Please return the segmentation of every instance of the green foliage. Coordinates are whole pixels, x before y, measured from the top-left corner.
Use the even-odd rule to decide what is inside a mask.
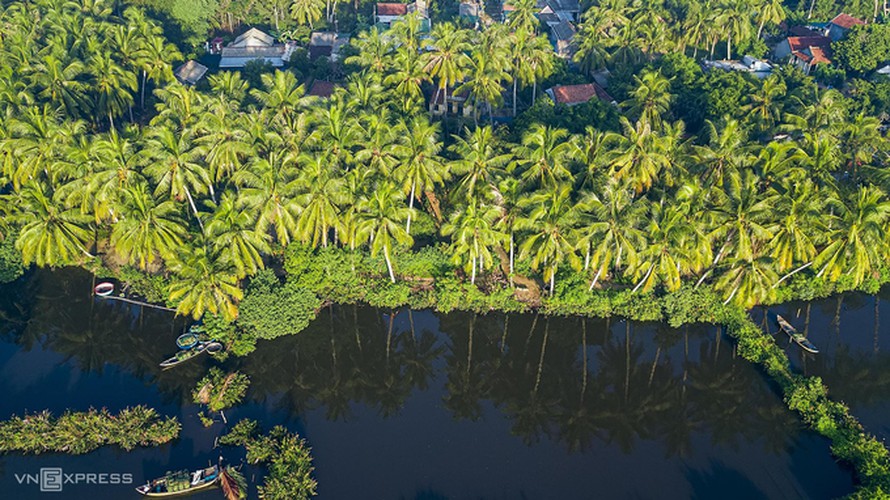
[[[10,236],[5,238],[0,238],[0,283],[8,283],[13,281],[23,274],[25,270],[21,254],[15,247],[15,239]]]
[[[239,404],[243,398],[249,385],[249,378],[240,372],[226,373],[215,366],[209,370],[208,374],[197,383],[193,396],[195,403],[206,404],[211,411],[219,411]]]
[[[842,68],[861,74],[872,71],[887,60],[887,54],[890,49],[890,26],[885,24],[874,23],[863,26],[859,25],[853,27],[842,40],[832,44],[835,59]]]
[[[169,280],[162,275],[154,274],[150,274],[130,266],[123,266],[116,272],[112,272],[114,277],[126,284],[127,291],[143,298],[148,302],[157,303],[165,303],[167,298],[167,289],[169,285]]]
[[[311,450],[304,439],[281,426],[276,426],[266,435],[257,435],[257,422],[250,420],[242,420],[235,425],[230,432],[220,439],[220,444],[234,446],[245,446],[247,450],[247,461],[252,464],[265,463],[270,470],[263,485],[259,487],[260,497],[264,499],[283,500],[304,500],[316,495],[317,484],[312,475],[313,470]]]
[[[311,290],[291,283],[281,287],[272,270],[260,271],[251,281],[244,299],[240,305],[240,313],[236,324],[251,336],[262,339],[271,339],[284,335],[297,333],[304,329],[315,316],[315,312],[321,305],[321,301]]]
[[[128,451],[138,446],[156,446],[169,442],[178,436],[181,426],[175,417],[161,418],[154,409],[141,406],[123,409],[116,416],[105,409],[82,412],[66,412],[56,419],[49,411],[27,414],[23,417],[14,416],[0,423],[0,451],[36,454],[51,452],[78,454],[87,453],[105,445],[117,445]]]

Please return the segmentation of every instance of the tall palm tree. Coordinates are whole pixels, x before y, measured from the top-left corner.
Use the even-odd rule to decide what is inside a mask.
[[[746,41],[751,35],[752,26],[751,19],[751,6],[746,0],[724,0],[716,9],[717,14],[714,20],[715,24],[721,28],[726,36],[727,44],[727,51],[726,60],[731,59],[732,47],[733,38],[739,43]]]
[[[629,114],[657,131],[660,127],[662,122],[662,116],[667,114],[674,97],[670,92],[670,80],[657,71],[646,70],[642,73],[642,77],[634,76],[635,88],[631,91],[629,100],[622,104],[628,108]]]
[[[199,225],[203,227],[194,197],[210,190],[212,195],[212,183],[208,170],[200,162],[204,148],[194,145],[193,135],[187,132],[178,134],[166,127],[154,127],[145,142],[144,154],[148,162],[143,172],[155,182],[155,196],[164,194],[177,201],[187,200]]]
[[[295,0],[291,3],[290,12],[291,16],[298,24],[303,25],[308,24],[311,30],[316,22],[321,19],[327,3],[323,0]]]
[[[578,208],[571,198],[571,186],[567,184],[549,186],[524,200],[523,206],[530,210],[527,216],[519,220],[517,226],[529,232],[520,248],[520,259],[530,258],[532,269],[543,269],[543,278],[549,285],[550,296],[554,295],[555,285],[555,277],[561,264],[566,264],[580,271],[581,263],[576,251],[575,231],[579,221]]]
[[[64,109],[66,115],[71,118],[81,117],[88,113],[90,106],[87,95],[87,88],[85,74],[85,66],[82,61],[76,60],[64,61],[50,54],[43,57],[32,69],[32,84],[42,89],[37,95],[40,98],[45,99]]]
[[[426,193],[434,209],[437,204],[432,193],[436,185],[444,182],[448,175],[438,154],[441,148],[441,144],[438,139],[438,124],[433,124],[418,115],[412,122],[403,128],[404,134],[401,141],[393,145],[392,149],[399,162],[393,173],[409,200],[405,231],[410,234],[410,228],[415,198],[418,198],[420,193]]]
[[[510,160],[511,156],[502,152],[502,148],[490,126],[477,128],[471,131],[466,127],[464,133],[465,137],[455,136],[455,143],[449,148],[455,155],[457,159],[449,163],[451,173],[462,177],[454,190],[461,194],[463,201],[478,198],[489,201],[493,197],[497,182],[505,172],[504,168]]]
[[[49,186],[33,181],[24,185],[16,195],[7,195],[6,203],[15,204],[13,220],[21,227],[15,245],[20,252],[25,266],[34,263],[42,267],[46,266],[55,267],[74,263],[79,256],[91,257],[85,246],[90,237],[89,224],[89,217],[81,214],[79,210],[68,208]]]
[[[402,46],[397,51],[392,60],[395,70],[385,77],[384,84],[394,87],[394,92],[401,100],[401,110],[405,115],[409,115],[418,108],[423,99],[421,84],[428,78],[423,69],[423,63],[417,53],[406,47]]]
[[[756,16],[758,21],[757,39],[761,38],[763,30],[766,24],[779,25],[786,17],[782,0],[761,0],[757,5],[757,12]]]
[[[650,220],[647,228],[648,232],[647,243],[638,256],[638,263],[634,270],[635,279],[639,279],[633,290],[649,291],[658,283],[662,283],[668,291],[675,291],[681,287],[681,278],[687,275],[698,273],[710,263],[711,257],[710,242],[698,225],[691,221],[688,204],[678,205],[667,204],[663,202],[650,204]]]
[[[842,203],[834,203],[838,220],[831,225],[827,241],[829,242],[816,257],[814,264],[818,276],[825,276],[833,282],[843,275],[851,276],[853,288],[862,283],[869,273],[887,258],[887,222],[890,217],[890,204],[881,190],[873,186],[862,187]]]
[[[612,146],[612,152],[609,158],[612,176],[617,179],[626,180],[638,194],[649,189],[662,173],[672,167],[670,152],[670,144],[666,137],[655,132],[647,121],[641,120],[632,125],[628,119],[622,116],[620,120],[623,130],[623,134],[609,133],[606,140]]]
[[[482,50],[475,50],[473,54],[467,69],[467,80],[454,91],[459,94],[466,92],[473,101],[473,111],[474,121],[478,127],[479,108],[484,104],[488,112],[490,122],[492,119],[493,108],[501,105],[503,100],[503,88],[502,83],[510,80],[511,76],[504,68],[500,67],[498,61],[487,52]]]
[[[538,9],[537,0],[514,0],[509,3],[513,9],[507,20],[507,24],[512,31],[530,33],[536,34],[539,23],[537,16],[539,8]]]
[[[194,247],[184,247],[170,265],[174,276],[168,288],[169,300],[177,304],[177,314],[190,315],[195,319],[199,319],[206,313],[221,315],[227,321],[233,321],[238,315],[237,304],[243,297],[243,292],[239,285],[237,274],[233,265],[213,252],[212,253],[203,242],[199,241]]]
[[[782,109],[787,88],[783,80],[776,75],[771,75],[763,80],[758,91],[748,95],[748,101],[743,110],[753,115],[759,123],[761,132],[769,132],[779,120],[782,115]]]
[[[753,160],[747,149],[747,138],[742,124],[737,120],[725,117],[722,128],[710,120],[706,120],[706,129],[708,136],[708,143],[703,146],[693,146],[692,158],[702,173],[702,179],[715,184],[722,184],[726,176],[739,171]]]
[[[277,241],[286,246],[297,233],[297,218],[301,208],[296,200],[298,186],[294,154],[273,150],[264,155],[252,158],[246,168],[235,173],[232,180],[239,187],[237,204],[239,208],[246,208],[257,214],[256,231],[262,234],[268,234],[272,228]]]
[[[471,273],[471,283],[475,283],[477,272],[489,269],[493,263],[492,248],[501,246],[505,236],[497,228],[495,224],[500,214],[498,207],[485,204],[478,199],[472,199],[465,207],[454,212],[449,222],[442,226],[442,235],[451,237],[453,254],[453,261],[457,264],[464,263],[464,270]]]
[[[263,111],[268,113],[273,121],[277,121],[286,130],[291,130],[298,117],[299,111],[307,105],[308,101],[305,96],[305,88],[298,81],[294,72],[277,70],[273,73],[261,75],[263,89],[252,89],[250,94],[263,105]]]
[[[448,89],[453,87],[463,79],[466,69],[470,62],[467,53],[470,47],[467,37],[468,31],[456,28],[451,22],[437,23],[433,28],[431,35],[433,40],[428,52],[425,52],[425,62],[424,69],[429,75],[430,80],[437,80],[438,83],[434,102],[438,102],[439,94],[444,91],[444,99],[447,117]]]
[[[180,217],[180,210],[172,200],[158,202],[151,194],[147,185],[141,182],[124,188],[120,197],[117,220],[112,227],[110,243],[117,253],[130,264],[134,264],[145,271],[159,258],[165,259],[173,255],[175,250],[182,245],[187,232],[183,222]]]
[[[386,262],[391,282],[395,284],[395,277],[391,256],[395,245],[409,245],[413,243],[411,236],[402,226],[402,222],[410,216],[410,209],[404,205],[404,194],[392,184],[386,183],[378,184],[369,197],[360,200],[357,205],[357,219],[356,238],[360,241],[368,241],[372,257],[376,256],[382,251]]]
[[[605,185],[599,193],[589,193],[579,204],[582,214],[580,229],[579,248],[585,252],[584,269],[592,267],[596,271],[590,286],[591,290],[602,279],[606,278],[614,271],[638,265],[638,250],[646,248],[646,232],[641,228],[647,211],[647,203],[645,199],[634,200],[632,191],[620,182],[613,180]]]
[[[383,36],[376,26],[359,34],[355,39],[353,44],[358,50],[358,54],[347,57],[344,62],[347,64],[356,64],[366,68],[372,73],[377,75],[381,75],[386,71],[390,64],[390,56],[393,46],[388,37]]]
[[[256,225],[257,214],[247,208],[239,207],[236,195],[231,192],[227,192],[222,195],[220,202],[215,208],[207,224],[207,232],[208,238],[212,243],[213,248],[224,262],[233,266],[239,279],[256,273],[264,268],[263,255],[270,253],[269,234],[256,230]]]
[[[108,118],[110,128],[114,128],[114,118],[120,116],[133,105],[134,101],[133,93],[137,91],[138,86],[136,75],[131,71],[119,65],[112,57],[110,53],[103,53],[92,56],[88,64],[88,70],[93,78],[97,99],[95,107],[97,113]]]
[[[824,223],[823,209],[831,199],[826,190],[820,190],[810,179],[802,182],[789,181],[782,184],[779,195],[773,203],[774,223],[769,229],[774,234],[769,244],[771,250],[770,255],[774,260],[776,270],[783,273],[791,270],[793,266],[801,264],[809,266],[817,254],[817,244],[821,244],[820,235],[824,235],[829,226]]]
[[[569,167],[573,145],[567,140],[569,135],[566,130],[552,127],[548,125],[535,124],[523,135],[521,144],[514,147],[515,166],[522,170],[521,177],[527,185],[537,185],[550,187],[557,186],[560,182],[571,178]]]
[[[321,245],[327,248],[330,229],[338,230],[342,228],[339,206],[346,203],[348,199],[344,190],[344,181],[330,166],[330,161],[327,155],[319,154],[302,156],[301,161],[303,166],[297,180],[301,192],[295,200],[302,210],[297,220],[296,231],[302,241],[313,246]]]

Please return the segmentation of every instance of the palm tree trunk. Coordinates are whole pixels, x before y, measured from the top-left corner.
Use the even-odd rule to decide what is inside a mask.
[[[413,211],[413,206],[414,202],[416,185],[416,181],[412,181],[412,186],[410,191],[409,206],[409,211],[407,219],[406,227],[406,231],[410,236],[410,229]]]
[[[731,60],[731,55],[732,35],[732,31],[731,28],[728,34],[727,45],[727,60]]]
[[[384,254],[385,260],[387,264],[389,275],[392,283],[395,283],[396,281],[394,276],[393,267],[389,256],[388,247],[384,245]]]
[[[765,22],[765,18],[762,18],[758,28],[757,37],[758,39],[761,38],[762,32],[764,28]]]
[[[593,289],[596,285],[603,269],[602,266],[597,272],[588,289],[588,291],[592,291]]]
[[[805,264],[801,266],[790,272],[784,276],[775,283],[772,288],[775,288],[785,280],[798,272],[803,270],[811,266],[815,262],[811,261],[811,262]]]
[[[643,283],[647,281],[654,269],[655,265],[655,263],[653,263],[650,267],[646,274],[640,282],[633,288],[632,293],[635,293],[643,284]]]
[[[192,197],[189,190],[186,188],[185,193],[190,205],[201,230],[202,234],[204,233],[204,227],[202,222],[199,216],[196,206]]]
[[[471,257],[472,261],[472,265],[471,284],[475,284],[476,270],[476,257],[475,253],[479,252],[478,251],[478,242],[474,240],[474,255]]]
[[[517,80],[514,76],[513,87],[513,117],[516,117],[517,113]]]
[[[140,109],[144,110],[145,93],[145,89],[147,76],[147,73],[144,69],[142,72],[142,81],[140,101]]]
[[[550,296],[552,297],[554,293],[555,283],[555,275],[557,270],[557,266],[556,268],[555,264],[551,274],[550,281]]]
[[[510,246],[509,251],[510,255],[509,262],[509,267],[511,275],[513,274],[514,270],[514,236],[512,230],[510,233]]]

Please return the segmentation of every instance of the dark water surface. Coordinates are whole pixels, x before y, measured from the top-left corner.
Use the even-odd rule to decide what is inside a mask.
[[[240,369],[252,378],[245,404],[225,413],[230,423],[242,417],[258,418],[265,429],[281,423],[304,436],[313,447],[320,499],[574,498],[833,498],[853,491],[851,472],[832,461],[827,441],[805,430],[756,369],[736,355],[732,345],[713,327],[670,329],[666,325],[512,315],[434,314],[427,311],[384,311],[366,307],[343,306],[325,310],[303,334],[262,342],[250,357],[225,362],[225,369]],[[213,441],[226,429],[221,422],[208,429],[201,426],[190,392],[214,360],[206,356],[162,373],[156,365],[175,350],[174,339],[186,325],[167,313],[89,297],[91,277],[77,270],[34,273],[0,292],[0,419],[27,411],[125,407],[144,403],[181,420],[184,432],[173,444],[129,452],[110,447],[82,455],[0,456],[0,498],[138,498],[131,486],[66,486],[62,493],[40,493],[36,485],[18,485],[15,474],[37,473],[41,467],[62,467],[65,472],[130,473],[137,484],[170,470],[200,466],[219,457]],[[805,371],[823,376],[836,396],[846,400],[867,426],[887,430],[887,358],[872,350],[873,299],[853,296],[841,316],[841,335],[832,348],[813,332],[811,336],[827,355],[805,360]],[[811,318],[818,316],[829,336],[834,303],[812,305]],[[248,477],[261,481],[262,469],[247,468]],[[189,498],[223,498],[218,490]],[[222,449],[228,460],[240,461],[237,451]]]

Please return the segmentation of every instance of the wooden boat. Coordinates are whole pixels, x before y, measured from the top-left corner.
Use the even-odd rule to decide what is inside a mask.
[[[177,352],[174,356],[160,363],[160,366],[165,369],[178,365],[195,357],[202,353],[206,350],[207,344],[206,342],[199,342],[195,347]]]
[[[816,354],[820,352],[815,345],[810,342],[804,335],[800,333],[788,322],[780,315],[777,315],[777,321],[781,329],[796,343],[803,349],[808,352]]]
[[[101,297],[106,297],[111,295],[114,291],[115,287],[113,283],[109,282],[101,282],[94,287],[94,294]]]
[[[192,472],[185,470],[174,472],[169,472],[163,477],[150,481],[144,485],[137,487],[136,491],[145,496],[152,497],[172,497],[182,495],[190,494],[209,487],[215,484],[220,479],[219,466],[214,466]]]
[[[211,355],[217,354],[223,351],[224,347],[222,343],[214,341],[206,342],[206,352]]]

